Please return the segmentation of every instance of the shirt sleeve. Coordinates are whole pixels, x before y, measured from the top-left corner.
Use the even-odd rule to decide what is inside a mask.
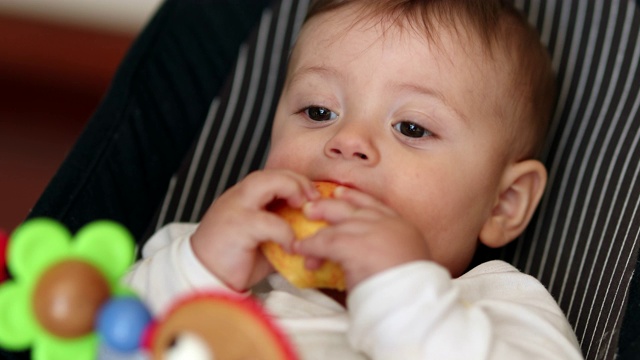
[[[373,359],[388,359],[392,358],[413,359],[583,359],[578,343],[569,323],[553,298],[536,279],[520,272],[507,263],[494,261],[481,265],[458,279],[452,279],[446,269],[434,263],[425,261],[406,264],[374,276],[357,286],[349,296],[348,305],[352,321],[349,331],[349,340],[354,349],[364,352]]]
[[[190,238],[198,225],[192,224],[169,224],[161,229],[150,238],[142,251],[143,257],[130,270],[124,278],[124,283],[133,289],[150,308],[155,315],[164,311],[180,297],[198,291],[209,290],[234,292],[203,266],[193,252],[190,243]]]

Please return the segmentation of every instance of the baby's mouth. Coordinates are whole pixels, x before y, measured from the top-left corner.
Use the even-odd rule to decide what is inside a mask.
[[[321,180],[313,180],[315,181],[328,182],[336,184],[340,186],[347,187],[353,189],[360,190],[356,185],[350,182],[348,182],[332,179],[323,179]]]

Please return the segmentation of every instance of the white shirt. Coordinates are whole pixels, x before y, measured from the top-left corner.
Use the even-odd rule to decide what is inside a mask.
[[[348,294],[346,309],[319,291],[295,288],[277,274],[267,277],[271,291],[256,294],[294,344],[302,359],[510,359],[583,359],[579,346],[571,327],[555,301],[540,282],[503,261],[490,261],[453,280],[446,269],[433,262],[417,261],[390,269],[363,281]],[[125,281],[138,292],[156,314],[166,311],[176,299],[196,290],[210,289],[232,291],[202,266],[192,251],[189,239],[197,225],[187,224],[172,224],[163,228],[151,238],[143,250],[143,259],[134,266]]]

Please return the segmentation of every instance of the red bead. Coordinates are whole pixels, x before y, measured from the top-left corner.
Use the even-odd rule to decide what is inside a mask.
[[[0,283],[7,279],[8,277],[6,266],[7,266],[7,261],[8,235],[4,231],[0,230]]]

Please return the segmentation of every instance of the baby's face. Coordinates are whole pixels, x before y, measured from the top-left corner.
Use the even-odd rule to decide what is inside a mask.
[[[391,27],[383,34],[378,23],[366,22],[353,25],[356,17],[352,10],[324,13],[310,20],[303,28],[292,56],[288,76],[275,118],[267,167],[292,169],[314,180],[329,180],[349,185],[377,197],[421,229],[436,261],[448,268],[454,276],[460,275],[468,265],[476,247],[480,230],[496,205],[506,164],[511,161],[506,133],[497,117],[498,89],[506,81],[486,58],[479,47],[444,30],[440,32],[440,41],[436,46],[417,31]]]

